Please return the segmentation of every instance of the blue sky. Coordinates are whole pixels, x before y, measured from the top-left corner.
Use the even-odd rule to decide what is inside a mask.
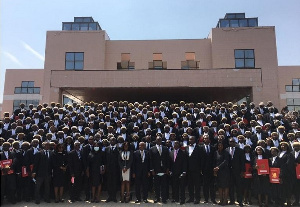
[[[63,21],[72,21],[74,16],[92,16],[108,34],[112,40],[145,39],[197,39],[206,38],[212,28],[216,26],[218,19],[224,17],[225,13],[245,12],[247,17],[258,17],[259,26],[276,26],[278,60],[279,65],[300,65],[300,0],[288,0],[284,1],[274,0],[253,0],[249,1],[233,0],[153,0],[149,1],[137,0],[87,0],[83,1],[73,0],[0,0],[0,103],[2,102],[4,86],[5,69],[33,69],[37,68],[42,69],[44,66],[46,31],[51,30],[61,30]]]

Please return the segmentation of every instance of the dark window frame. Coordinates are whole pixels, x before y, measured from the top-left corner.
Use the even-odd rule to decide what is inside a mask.
[[[14,92],[14,94],[40,94],[40,87],[34,87],[34,81],[22,81],[21,86],[22,87],[15,87]]]
[[[235,68],[240,69],[255,68],[255,53],[254,49],[235,49],[234,52],[235,64]],[[254,64],[253,62],[253,68],[252,66],[250,67],[246,66],[246,60],[253,60]],[[253,53],[253,59],[252,57],[250,58],[249,58],[245,56],[246,52],[247,51],[252,51]],[[236,61],[238,60],[243,60],[243,66],[239,67],[237,67]],[[239,51],[243,51],[243,55],[242,59],[241,57],[236,57],[236,52]]]
[[[84,52],[66,52],[65,55],[65,70],[78,70],[80,71],[84,69]],[[82,60],[76,60],[76,54],[82,54]],[[72,54],[73,56],[73,60],[67,60],[67,56],[68,54]],[[82,63],[82,68],[78,69],[76,67],[76,63]],[[71,63],[73,67],[71,68],[67,68],[67,63]]]

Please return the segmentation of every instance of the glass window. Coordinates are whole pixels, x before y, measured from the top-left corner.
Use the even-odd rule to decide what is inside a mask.
[[[85,17],[83,20],[83,22],[91,22],[92,21],[90,17]]]
[[[254,51],[252,50],[244,50],[245,54],[245,58],[254,58]]]
[[[227,14],[227,18],[230,19],[237,17],[234,15],[236,14]]]
[[[245,14],[241,13],[242,14],[236,14],[236,18],[245,18]]]
[[[34,93],[34,89],[32,88],[28,88],[28,94],[33,94]]]
[[[75,61],[83,61],[83,53],[75,53]]]
[[[74,61],[74,57],[75,59],[74,54],[75,53],[66,53],[66,60],[69,61]]]
[[[22,94],[27,94],[27,88],[22,88],[21,91]]]
[[[74,62],[66,62],[66,68],[64,69],[69,70],[75,69],[74,68]]]
[[[292,86],[288,85],[284,86],[286,87],[286,92],[292,92],[293,90]]]
[[[235,58],[244,58],[244,51],[242,50],[235,50]]]
[[[233,27],[239,27],[239,23],[238,20],[230,20],[230,26]]]
[[[83,18],[81,17],[76,17],[75,19],[74,17],[74,22],[83,22]]]
[[[15,87],[15,89],[14,93],[16,94],[20,94],[21,92],[21,87]]]
[[[244,59],[236,59],[235,62],[235,67],[238,68],[244,68],[245,67],[244,63]]]
[[[28,81],[22,81],[21,87],[28,87]]]
[[[75,66],[74,69],[77,70],[82,70],[83,68],[83,62],[75,62]]]
[[[295,107],[293,106],[288,106],[288,110],[291,111],[295,111]]]
[[[292,85],[300,85],[300,79],[293,79],[292,81]]]
[[[299,87],[300,86],[293,86],[293,92],[300,92]]]
[[[72,28],[72,24],[70,23],[63,23],[63,30],[71,30]]]
[[[34,81],[29,81],[28,83],[28,87],[34,87]]]
[[[88,31],[88,23],[82,23],[80,26],[80,30],[86,31],[87,29]]]
[[[240,20],[239,21],[239,26],[242,27],[248,27],[248,23],[246,19],[242,19]]]
[[[294,105],[293,99],[289,98],[286,99],[287,105]]]
[[[248,23],[249,27],[257,27],[257,19],[250,19],[252,18],[248,19]]]
[[[77,23],[73,23],[72,26],[72,30],[79,30],[80,29],[80,25]]]
[[[294,101],[294,105],[300,105],[300,98],[295,98]]]
[[[89,23],[89,30],[96,30],[97,24],[95,23]]]
[[[245,59],[245,67],[248,68],[254,68],[254,59]]]
[[[220,23],[220,27],[229,27],[229,20],[221,20]]]
[[[39,87],[35,87],[34,90],[34,94],[40,94],[40,88]]]

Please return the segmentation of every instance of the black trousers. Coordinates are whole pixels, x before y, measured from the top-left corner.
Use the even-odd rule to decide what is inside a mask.
[[[294,181],[293,190],[293,194],[295,199],[295,203],[299,203],[300,193],[300,179],[295,179]]]
[[[119,172],[110,171],[108,171],[107,176],[107,185],[108,197],[113,200],[117,199],[116,198],[117,188],[118,181],[120,176],[118,173]]]
[[[235,202],[235,191],[237,196],[237,201],[238,203],[242,203],[242,177],[241,179],[240,175],[235,175],[235,174],[231,172],[230,177],[230,181],[229,194],[230,200],[231,202]]]
[[[1,175],[1,202],[3,202],[4,196],[5,194],[9,202],[11,202],[15,201],[16,183],[16,176],[15,174],[12,174],[8,175]]]
[[[85,196],[86,200],[89,200],[91,196],[90,197],[91,191],[91,187],[90,178],[88,178],[86,174],[84,174],[83,179],[83,183],[85,192]]]
[[[180,177],[180,175],[174,175],[173,173],[172,178],[172,197],[175,201],[179,201],[179,194],[180,196],[180,201],[184,202],[185,200],[185,183],[186,177]]]
[[[154,183],[155,193],[156,199],[160,199],[160,197],[161,197],[163,201],[167,200],[167,183],[166,179],[167,179],[166,175],[161,176],[155,175],[154,178]]]
[[[209,173],[203,173],[203,190],[204,198],[207,202],[209,198],[209,196],[211,200],[215,200],[216,195],[215,192],[214,182],[215,178],[213,175],[213,172]]]
[[[200,172],[193,172],[189,171],[188,174],[188,185],[189,195],[189,199],[192,200],[200,201],[200,188],[201,190],[200,182],[201,178],[200,176]]]
[[[71,197],[70,195],[71,200],[76,200],[80,198],[80,194],[82,189],[83,177],[84,176],[79,175],[75,175],[74,179],[74,183],[72,184],[71,193]]]
[[[46,200],[50,200],[50,186],[51,176],[49,175],[42,177],[36,177],[35,192],[35,199],[36,201],[40,201],[41,199],[40,193],[42,185],[44,185],[44,199]]]
[[[135,186],[136,196],[137,200],[141,200],[141,186],[142,188],[143,200],[146,200],[148,197],[148,176],[147,175],[145,176],[136,177],[135,180]]]

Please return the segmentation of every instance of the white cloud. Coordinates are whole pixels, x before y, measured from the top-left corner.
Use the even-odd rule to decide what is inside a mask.
[[[43,61],[45,60],[44,56],[39,53],[26,43],[22,41],[21,42],[25,49],[32,53],[34,55],[39,59]]]
[[[15,56],[8,52],[4,51],[2,51],[3,54],[13,62],[17,64],[22,67],[25,67],[23,65]]]

